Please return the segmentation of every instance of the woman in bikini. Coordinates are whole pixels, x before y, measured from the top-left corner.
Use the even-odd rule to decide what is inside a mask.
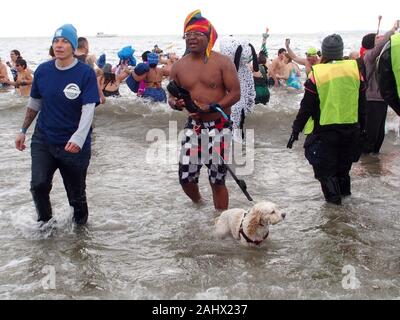
[[[167,97],[165,91],[162,87],[161,82],[162,84],[163,77],[168,75],[168,72],[162,68],[157,67],[159,60],[159,56],[155,53],[148,53],[147,57],[150,70],[142,75],[133,74],[136,81],[144,80],[145,84],[145,90],[142,97],[148,99],[154,102],[167,102]]]
[[[103,68],[102,73],[102,75],[98,78],[99,86],[102,90],[104,97],[118,97],[120,96],[119,87],[122,82],[128,77],[130,73],[129,69],[126,69],[118,75],[112,72],[112,65],[107,63]]]

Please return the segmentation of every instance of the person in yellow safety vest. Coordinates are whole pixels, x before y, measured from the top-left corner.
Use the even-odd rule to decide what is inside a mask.
[[[378,80],[381,94],[384,99],[396,113],[400,116],[400,34],[398,33],[391,37],[383,49],[379,59],[378,66]]]
[[[323,193],[327,202],[340,205],[343,197],[351,195],[350,172],[353,162],[357,162],[361,156],[360,135],[364,129],[365,85],[357,64],[356,60],[343,60],[343,42],[340,35],[334,34],[324,38],[322,45],[322,57],[321,64],[313,66],[313,70],[305,84],[305,93],[301,102],[301,106],[292,127],[292,134],[288,143],[287,147],[291,149],[294,142],[298,140],[299,133],[305,129],[307,121],[312,118],[313,124],[307,126],[305,133],[307,137],[304,145],[306,158],[313,167],[316,179],[320,181]]]

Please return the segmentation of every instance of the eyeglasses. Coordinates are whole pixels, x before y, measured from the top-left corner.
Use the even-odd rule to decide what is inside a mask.
[[[183,39],[193,38],[197,38],[203,36],[205,36],[205,34],[201,32],[193,31],[195,32],[191,31],[193,32],[186,32],[183,37]]]

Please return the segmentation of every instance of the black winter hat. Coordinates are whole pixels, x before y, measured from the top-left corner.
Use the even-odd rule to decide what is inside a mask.
[[[362,47],[368,50],[373,49],[375,45],[376,33],[372,33],[365,35],[362,40]]]
[[[343,58],[343,52],[344,48],[343,41],[340,35],[336,34],[333,34],[328,36],[323,40],[322,45],[322,56],[327,59],[332,60],[339,60]]]

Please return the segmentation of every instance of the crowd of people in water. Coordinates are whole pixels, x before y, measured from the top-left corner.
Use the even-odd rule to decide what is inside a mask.
[[[223,138],[212,133],[227,130],[233,133],[234,139],[243,142],[243,131],[246,115],[254,111],[255,104],[268,104],[270,97],[270,87],[281,87],[304,94],[287,147],[291,150],[301,131],[306,134],[305,155],[311,165],[327,202],[340,204],[343,197],[351,195],[350,172],[353,163],[358,161],[361,154],[379,153],[385,136],[385,124],[388,105],[400,116],[400,47],[399,20],[386,34],[371,33],[362,37],[360,52],[351,52],[345,57],[343,40],[339,34],[328,35],[322,42],[321,50],[312,47],[299,56],[290,48],[291,40],[287,39],[275,58],[270,60],[267,42],[269,37],[268,28],[262,36],[261,48],[257,51],[251,43],[228,36],[221,39],[220,53],[213,50],[218,35],[213,25],[197,10],[188,15],[184,24],[185,54],[180,58],[173,52],[165,53],[156,45],[141,55],[141,60],[138,64],[133,46],[126,46],[118,52],[119,63],[115,67],[109,63],[105,52],[98,59],[90,52],[87,38],[79,37],[74,26],[67,24],[56,30],[50,50],[51,61],[41,64],[36,70],[34,76],[18,50],[11,51],[10,62],[0,62],[0,81],[2,88],[15,87],[21,95],[30,96],[25,119],[15,143],[18,150],[25,150],[25,135],[33,120],[39,116],[32,139],[32,176],[31,189],[40,221],[48,221],[52,216],[49,195],[53,175],[57,167],[61,171],[70,204],[74,209],[74,219],[77,224],[85,224],[88,217],[85,189],[85,182],[90,156],[90,135],[95,107],[110,98],[120,96],[120,85],[124,83],[141,98],[156,102],[168,102],[171,108],[178,111],[188,110],[189,119],[186,125],[179,167],[179,181],[185,193],[195,203],[202,201],[198,186],[201,166],[207,165],[216,210],[226,210],[229,205],[229,197],[225,182],[227,171],[224,155],[229,146]],[[217,162],[202,162],[204,151],[212,160],[215,152],[219,155]],[[168,98],[162,82],[166,78],[170,79]],[[304,66],[307,80],[303,83],[299,65]],[[209,141],[209,150],[201,150],[202,139]],[[57,152],[59,145],[65,146],[65,154]],[[9,80],[7,66],[14,78]]]
[[[109,97],[120,97],[119,87],[131,76],[140,82],[139,88],[128,86],[140,97],[147,98],[155,102],[166,102],[166,96],[162,84],[163,80],[168,78],[172,67],[180,58],[175,52],[165,52],[156,45],[150,50],[143,52],[141,56],[141,62],[148,65],[149,69],[140,66],[135,70],[137,63],[134,49],[130,46],[122,48],[118,53],[119,63],[114,66],[106,62],[106,57],[104,53],[97,59],[95,55],[89,52],[89,40],[84,37],[79,37],[77,46],[74,55],[78,60],[92,67],[96,72],[102,104]],[[269,88],[273,86],[277,87],[282,86],[301,92],[302,88],[301,77],[301,71],[298,64],[308,66],[304,59],[299,57],[288,47],[279,49],[277,57],[270,60],[266,43],[269,34],[264,32],[261,50],[255,58],[248,54],[242,54],[240,63],[251,72],[254,84],[255,104],[265,104],[269,103],[270,93]],[[15,88],[21,96],[29,97],[34,72],[28,67],[27,62],[21,55],[19,50],[14,49],[10,53],[10,60],[4,63],[0,56],[0,88],[5,89]],[[316,55],[321,53],[311,47],[306,54],[308,60],[318,59]],[[55,59],[52,45],[49,50],[50,59]],[[230,37],[232,42],[236,42],[240,45],[235,38]],[[12,73],[12,79],[8,76]]]

